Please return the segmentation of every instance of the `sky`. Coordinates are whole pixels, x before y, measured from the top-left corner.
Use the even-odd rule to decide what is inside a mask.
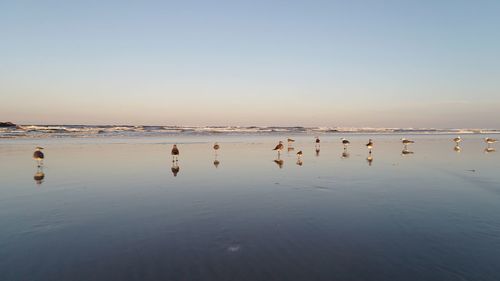
[[[348,1],[260,1],[114,1],[50,1],[0,0],[0,121],[10,121],[21,124],[80,124],[296,126],[469,128],[500,128],[500,1],[425,0],[417,1],[352,0]]]

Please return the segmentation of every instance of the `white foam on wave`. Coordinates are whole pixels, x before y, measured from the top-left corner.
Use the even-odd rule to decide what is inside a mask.
[[[387,128],[359,127],[303,127],[299,126],[291,127],[265,126],[266,127],[252,126],[158,126],[105,125],[97,126],[77,125],[23,125],[16,128],[0,128],[0,138],[19,138],[34,137],[38,138],[51,137],[95,137],[118,136],[150,136],[184,134],[184,135],[195,134],[207,135],[214,134],[313,134],[348,133],[352,134],[361,133],[386,134],[495,134],[499,134],[500,130],[496,129],[488,129],[454,128],[448,129],[426,128]]]

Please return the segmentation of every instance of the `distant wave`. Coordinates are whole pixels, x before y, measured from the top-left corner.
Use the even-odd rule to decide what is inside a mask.
[[[446,129],[424,128],[358,128],[336,127],[299,127],[301,126],[287,127],[272,126],[268,127],[248,126],[205,126],[201,127],[191,126],[141,126],[121,125],[117,126],[111,125],[90,126],[86,125],[19,125],[21,126],[6,128],[0,128],[0,138],[48,138],[52,137],[56,138],[71,137],[122,137],[155,136],[183,134],[188,135],[232,134],[330,134],[335,133],[340,134],[345,133],[360,134],[364,133],[383,134],[500,134],[500,129]]]

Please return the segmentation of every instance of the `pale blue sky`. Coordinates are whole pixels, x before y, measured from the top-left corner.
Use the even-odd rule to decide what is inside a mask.
[[[282,125],[397,127],[481,127],[500,128],[500,1],[248,1],[0,1],[0,119],[19,123],[56,124],[139,124],[190,125]]]

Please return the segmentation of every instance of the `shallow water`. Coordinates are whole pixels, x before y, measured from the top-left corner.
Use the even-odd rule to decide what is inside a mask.
[[[413,136],[417,143],[409,147],[413,154],[402,155],[402,146],[397,135],[349,135],[352,144],[345,155],[338,135],[323,136],[320,151],[316,156],[312,135],[297,135],[293,151],[284,151],[277,162],[277,154],[272,150],[280,136],[188,136],[164,138],[144,138],[5,140],[0,141],[0,280],[500,280],[500,152],[486,152],[481,135],[464,136],[461,152],[456,152],[450,135]],[[35,181],[36,164],[30,155],[37,144],[45,147],[44,179]],[[172,142],[177,142],[181,151],[177,176],[173,177],[170,150]],[[368,153],[364,145],[370,136],[375,142],[371,165],[367,160]],[[221,145],[216,168],[211,145],[216,139]],[[298,166],[295,153],[298,149],[304,151],[303,164]]]

